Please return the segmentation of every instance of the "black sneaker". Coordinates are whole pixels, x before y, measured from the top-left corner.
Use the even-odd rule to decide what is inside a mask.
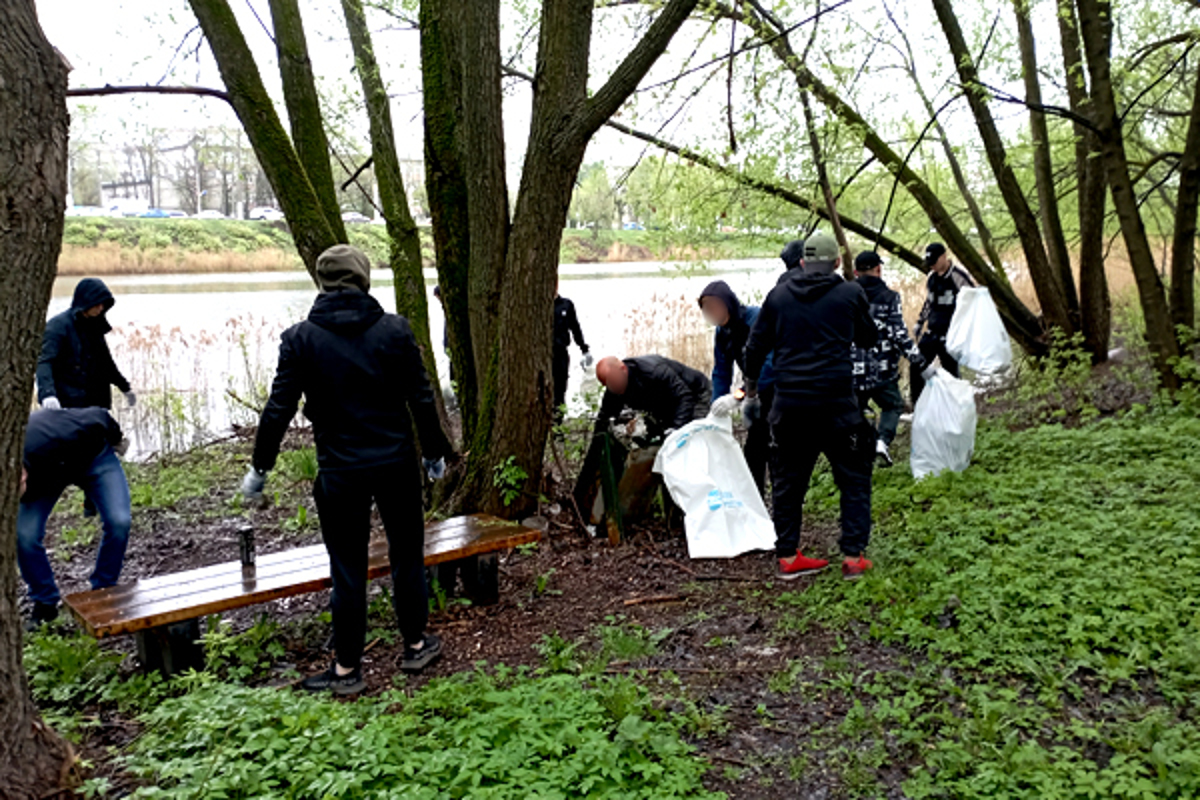
[[[57,604],[51,604],[35,602],[30,619],[26,621],[25,626],[26,632],[31,632],[41,627],[45,624],[54,621],[58,616],[58,608]]]
[[[326,671],[309,677],[301,682],[301,687],[310,692],[332,691],[335,695],[353,695],[362,691],[365,687],[365,681],[362,675],[361,666],[344,675],[338,675],[336,669],[336,661]]]
[[[401,671],[408,673],[416,673],[421,671],[427,666],[435,661],[441,656],[442,648],[440,639],[433,634],[424,633],[421,647],[417,648],[410,645],[405,646],[401,664]]]

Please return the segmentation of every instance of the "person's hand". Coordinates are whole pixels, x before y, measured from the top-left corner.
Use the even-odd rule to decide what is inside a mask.
[[[722,418],[731,416],[737,409],[741,402],[732,394],[727,394],[722,396],[712,403],[710,414],[714,417]]]
[[[589,353],[584,353],[583,357],[580,363],[582,369],[586,370],[591,368],[594,363],[594,357]]]
[[[113,449],[118,456],[123,458],[128,451],[130,444],[130,440],[126,437],[122,437],[120,441]]]
[[[254,502],[261,501],[266,480],[267,472],[259,470],[252,466],[248,470],[243,480],[241,488],[241,493],[246,500]]]
[[[444,458],[435,459],[423,459],[423,466],[428,476],[431,481],[437,481],[443,479],[446,473],[446,466]]]
[[[922,380],[929,382],[938,371],[940,364],[936,359],[928,365],[921,373]]]
[[[132,390],[122,393],[127,403],[128,407],[132,407],[136,406],[137,400],[137,396]]]
[[[44,399],[41,404],[44,409],[59,410],[62,408],[60,401],[54,396],[49,396]]]
[[[748,423],[753,423],[761,418],[762,408],[761,400],[756,392],[754,395],[748,395],[742,404],[742,410],[743,416]]]

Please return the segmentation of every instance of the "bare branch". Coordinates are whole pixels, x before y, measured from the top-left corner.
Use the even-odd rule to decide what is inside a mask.
[[[66,97],[104,96],[128,94],[167,94],[205,96],[218,98],[228,103],[232,101],[226,91],[206,87],[141,85],[135,86],[117,86],[107,85],[103,87],[67,89]]]

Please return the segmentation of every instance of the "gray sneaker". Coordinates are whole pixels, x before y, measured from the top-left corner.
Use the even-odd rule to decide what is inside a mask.
[[[425,633],[422,638],[420,647],[415,647],[411,645],[406,645],[401,662],[401,670],[406,673],[418,673],[441,656],[442,646],[440,639],[433,634]]]
[[[361,665],[348,674],[338,676],[336,668],[336,661],[323,672],[309,677],[301,682],[301,687],[307,691],[314,692],[332,691],[334,694],[344,696],[357,694],[365,688],[365,681],[362,675]]]

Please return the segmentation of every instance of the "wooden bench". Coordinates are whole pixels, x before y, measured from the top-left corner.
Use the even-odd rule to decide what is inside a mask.
[[[328,554],[323,544],[260,556],[253,567],[243,567],[241,561],[222,563],[185,572],[137,580],[132,583],[69,595],[63,600],[87,632],[96,637],[136,634],[139,654],[144,667],[171,674],[204,664],[200,643],[199,619],[208,615],[274,600],[318,591],[331,586]],[[498,601],[498,551],[539,540],[541,532],[487,515],[472,515],[429,524],[426,528],[425,563],[428,568],[461,565],[465,587],[475,603],[488,604]],[[371,540],[369,547],[368,577],[373,579],[390,573],[386,540]]]

